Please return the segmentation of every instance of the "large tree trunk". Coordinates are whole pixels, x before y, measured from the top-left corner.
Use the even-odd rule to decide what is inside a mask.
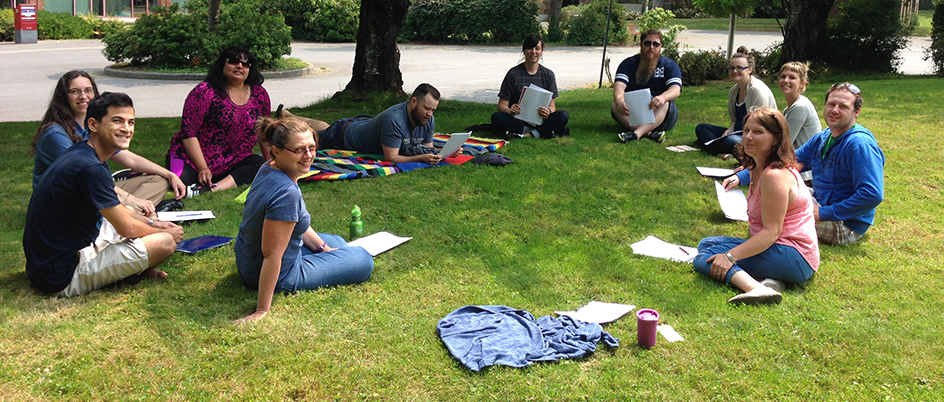
[[[784,40],[780,61],[780,65],[792,61],[801,61],[820,62],[826,59],[827,46],[826,23],[829,13],[834,4],[835,0],[781,0],[787,15],[783,34]]]
[[[352,78],[343,92],[394,92],[402,94],[402,77],[399,67],[400,54],[397,45],[397,38],[407,13],[410,4],[409,0],[361,0],[360,17]]]
[[[215,30],[219,23],[220,11],[221,0],[209,0],[208,5],[208,30],[211,32]]]
[[[560,20],[563,0],[550,0],[550,16],[550,20],[549,27],[559,27]]]

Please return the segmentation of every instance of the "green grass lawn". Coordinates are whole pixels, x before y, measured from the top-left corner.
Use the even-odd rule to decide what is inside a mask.
[[[859,121],[874,132],[886,156],[886,201],[879,207],[875,227],[856,245],[822,247],[822,267],[810,282],[787,290],[782,305],[734,308],[725,302],[738,291],[694,273],[690,265],[634,255],[629,245],[649,235],[694,247],[704,236],[747,236],[747,223],[726,220],[718,206],[711,180],[698,176],[694,166],[732,166],[700,152],[672,153],[665,146],[692,143],[696,123],[725,123],[727,83],[686,88],[678,102],[681,120],[664,145],[646,140],[620,145],[608,110],[610,91],[586,89],[563,92],[557,105],[571,114],[571,137],[548,140],[517,140],[500,151],[516,161],[505,167],[466,165],[409,172],[382,178],[302,184],[315,229],[346,235],[351,207],[357,203],[365,213],[365,232],[388,231],[415,239],[377,258],[373,278],[359,285],[277,296],[266,320],[238,328],[230,323],[254,310],[257,293],[242,288],[231,247],[172,257],[161,267],[171,275],[167,280],[105,289],[71,299],[46,298],[31,289],[25,275],[21,240],[30,188],[31,158],[25,154],[37,123],[0,123],[0,133],[9,143],[0,153],[0,357],[0,400],[482,400],[797,400],[940,400],[944,387],[944,256],[943,113],[937,105],[944,89],[941,79],[908,77],[894,80],[856,80],[866,100]],[[467,304],[499,304],[527,310],[538,316],[583,305],[592,300],[626,303],[657,310],[686,340],[669,344],[662,337],[651,351],[635,346],[636,321],[628,316],[604,328],[622,341],[618,349],[600,349],[589,357],[517,369],[497,366],[473,374],[451,357],[434,331],[438,319]],[[208,234],[236,236],[242,206],[232,201],[238,190],[186,200],[187,209],[213,209],[218,219],[185,227],[185,238]],[[179,118],[139,119],[132,150],[159,162],[179,123]],[[452,132],[486,121],[495,106],[444,100],[436,113],[437,131]],[[292,112],[328,119],[383,110],[386,100],[357,103],[324,102]],[[829,83],[817,83],[806,92],[819,108]]]
[[[681,24],[692,30],[722,30],[727,31],[729,28],[729,18],[708,18],[688,19],[676,18],[669,21],[669,25]],[[737,18],[736,23],[736,31],[781,32],[781,29],[776,19],[770,18]],[[781,18],[779,23],[783,24],[787,21]]]

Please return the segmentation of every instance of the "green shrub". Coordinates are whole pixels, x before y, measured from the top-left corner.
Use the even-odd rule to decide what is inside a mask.
[[[12,9],[0,9],[0,41],[14,41],[14,13]]]
[[[679,57],[678,46],[676,40],[678,33],[687,28],[683,25],[676,24],[668,27],[668,22],[676,16],[672,11],[665,10],[661,8],[655,8],[643,14],[640,18],[640,32],[644,32],[650,29],[663,29],[668,28],[668,30],[663,32],[663,47],[662,54],[668,58],[675,59]]]
[[[294,39],[302,40],[332,42],[350,42],[355,41],[359,23],[360,0],[277,0],[261,5],[261,11],[266,12],[279,12],[284,16],[286,25],[291,26],[291,34]]]
[[[683,84],[687,86],[696,86],[705,84],[708,80],[720,80],[724,79],[728,76],[727,71],[728,62],[724,50],[719,48],[716,50],[708,50],[692,51],[681,54],[677,59],[675,59],[680,68],[682,74]]]
[[[43,10],[37,10],[37,34],[39,40],[58,39],[87,39],[92,37],[94,27],[81,17],[65,13],[54,13]]]
[[[603,43],[606,31],[608,2],[603,0],[592,0],[589,4],[579,7],[578,11],[569,17],[565,29],[567,31],[566,42],[571,45],[599,45]],[[613,44],[625,44],[629,38],[629,32],[626,15],[627,10],[623,7],[614,7],[610,16],[608,43]]]
[[[400,40],[409,41],[421,41],[437,43],[508,43],[517,44],[522,42],[526,35],[540,32],[540,26],[536,20],[537,3],[531,0],[418,0],[411,5],[401,31]]]
[[[944,5],[938,3],[932,16],[931,41],[931,46],[925,50],[925,60],[932,59],[936,74],[940,76],[944,76]]]
[[[766,77],[779,74],[781,53],[782,53],[783,41],[778,41],[760,51],[751,48],[751,52],[755,59],[755,75]]]
[[[565,37],[565,33],[563,29],[560,25],[554,26],[553,27],[553,23],[549,28],[544,38],[545,42],[553,43],[557,43],[563,41]]]
[[[696,6],[686,7],[678,8],[673,11],[677,18],[684,19],[692,19],[711,18],[706,13]]]
[[[899,50],[905,47],[907,40],[903,33],[904,27],[899,17],[900,3],[896,0],[849,0],[841,5],[839,16],[828,19],[827,26],[828,45],[827,64],[848,71],[894,72],[900,63]]]
[[[91,13],[82,16],[83,19],[92,26],[93,32],[91,39],[100,39],[112,33],[124,30],[129,29],[129,25],[119,20],[111,19],[103,19]]]
[[[190,2],[186,6],[190,13],[180,13],[178,4],[174,4],[167,8],[158,6],[151,9],[153,13],[140,17],[131,29],[113,32],[102,39],[105,44],[103,53],[108,60],[118,63],[128,61],[133,65],[146,65],[152,68],[166,69],[197,68],[205,67],[214,61],[222,49],[231,46],[244,46],[257,57],[260,69],[267,68],[284,55],[290,53],[291,34],[281,15],[261,12],[258,4],[247,2],[228,4],[224,3],[221,8],[220,24],[214,32],[208,32],[206,7],[200,7],[198,2]]]

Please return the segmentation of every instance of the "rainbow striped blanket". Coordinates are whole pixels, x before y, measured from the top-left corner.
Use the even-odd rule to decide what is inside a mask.
[[[354,151],[342,150],[323,150],[317,152],[312,164],[310,172],[298,179],[302,181],[331,180],[345,180],[369,177],[379,177],[388,176],[393,174],[433,166],[422,163],[404,163],[396,164],[382,160],[382,155],[368,154],[361,154]],[[507,143],[503,140],[472,137],[462,145],[463,155],[480,155],[498,150]],[[464,156],[453,158],[448,158],[435,166],[459,165],[471,160],[473,156]],[[436,134],[434,138],[434,147],[440,150],[448,140],[450,135]]]

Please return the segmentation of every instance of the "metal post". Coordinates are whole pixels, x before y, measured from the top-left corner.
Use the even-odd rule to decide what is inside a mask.
[[[611,18],[611,12],[612,8],[613,0],[610,0],[607,15],[607,21],[605,33],[604,38],[603,50],[603,54],[601,62],[601,66],[599,79],[598,88],[602,88],[602,77],[604,72],[608,39],[609,26]]]

